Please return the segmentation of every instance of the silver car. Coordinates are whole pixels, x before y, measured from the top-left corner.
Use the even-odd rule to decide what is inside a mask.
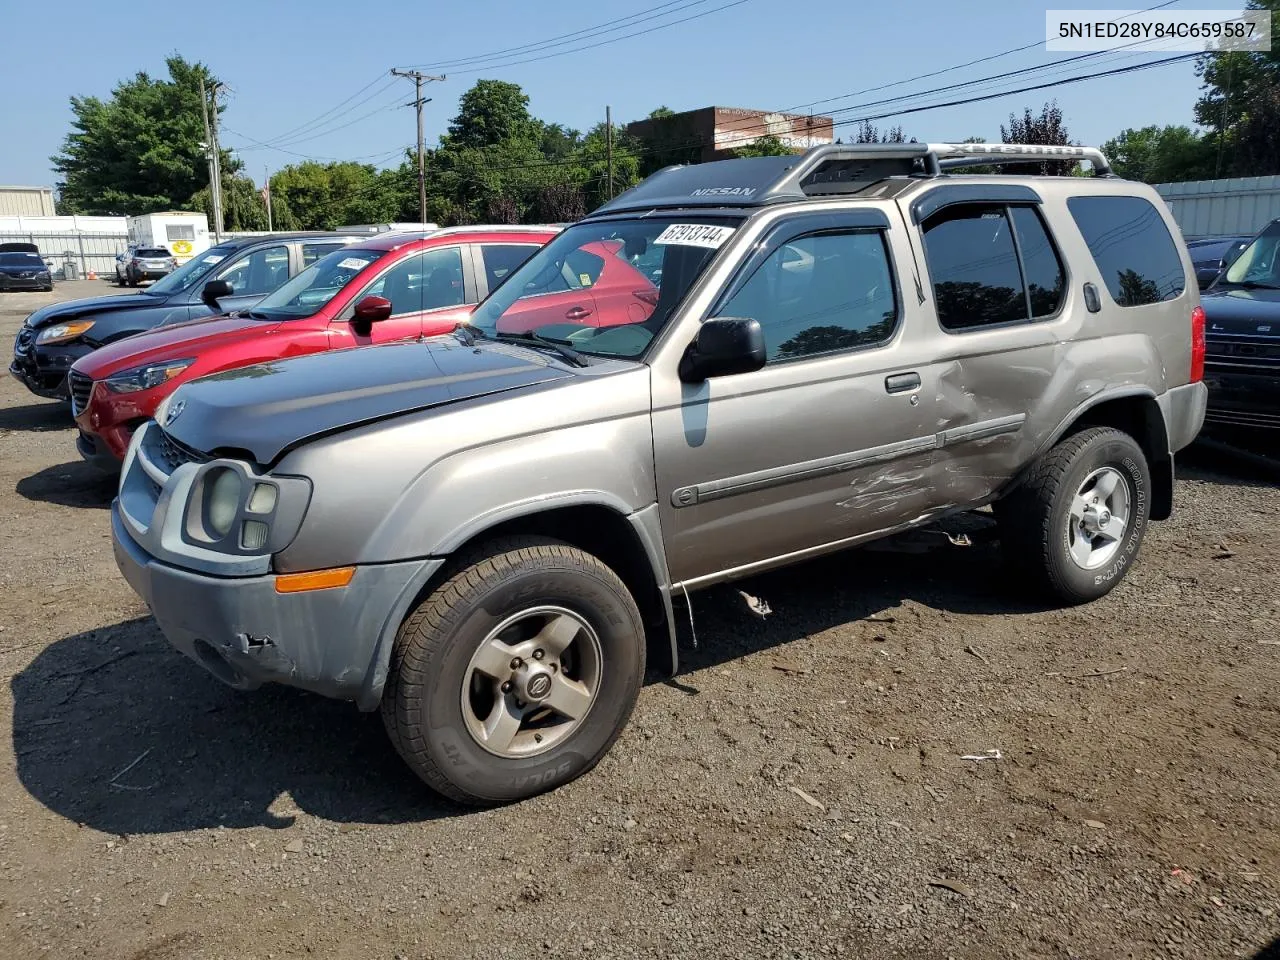
[[[993,504],[1011,569],[1024,585],[1065,605],[1089,602],[1115,588],[1136,561],[1148,523],[1171,515],[1174,454],[1196,437],[1205,413],[1203,323],[1194,271],[1165,205],[1150,187],[1111,177],[1104,157],[1091,148],[902,144],[819,147],[801,156],[742,159],[665,169],[564,231],[509,276],[451,336],[284,361],[215,375],[180,388],[134,436],[111,517],[117,562],[174,646],[234,687],[277,681],[381,710],[394,746],[423,781],[458,801],[506,803],[564,783],[590,769],[613,744],[635,704],[650,656],[669,672],[677,665],[676,604],[697,590]],[[963,166],[1050,158],[1091,162],[1094,177],[964,176]]]

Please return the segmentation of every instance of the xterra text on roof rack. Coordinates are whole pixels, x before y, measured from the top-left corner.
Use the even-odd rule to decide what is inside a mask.
[[[616,738],[637,699],[649,651],[676,667],[674,599],[698,588],[857,544],[993,503],[1006,551],[1031,584],[1064,603],[1090,602],[1117,586],[1137,557],[1148,521],[1170,516],[1174,453],[1192,440],[1204,419],[1203,322],[1192,266],[1155,191],[1113,178],[1096,149],[905,144],[816,148],[800,157],[743,159],[663,170],[565,231],[517,269],[452,336],[253,366],[183,385],[133,438],[112,516],[117,561],[172,643],[228,683],[245,688],[274,680],[381,709],[396,749],[427,783],[457,800],[496,804],[557,786],[592,768]],[[642,267],[655,284],[601,324],[594,285],[612,256]],[[1048,157],[1089,160],[1094,178],[944,175],[950,168]]]

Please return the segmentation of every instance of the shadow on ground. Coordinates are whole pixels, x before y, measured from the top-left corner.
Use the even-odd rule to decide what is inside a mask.
[[[49,503],[62,506],[103,509],[109,507],[116,493],[119,478],[107,474],[82,461],[49,467],[18,482],[15,488],[18,494],[31,501]]]
[[[113,834],[152,834],[211,827],[286,826],[293,822],[281,808],[296,806],[311,815],[342,823],[410,822],[464,814],[465,810],[436,797],[409,772],[387,741],[377,715],[360,715],[354,707],[278,686],[243,695],[224,686],[169,647],[149,617],[70,637],[52,644],[12,680],[14,748],[18,778],[35,799],[65,818]],[[775,611],[764,621],[750,614],[735,586],[693,596],[699,647],[684,643],[680,688],[696,694],[695,671],[878,613],[891,616],[905,598],[953,611],[1028,613],[1041,608],[1001,589],[989,569],[998,562],[993,545],[955,546],[943,535],[914,534],[879,552],[853,551],[738,585],[769,600]]]
[[[312,815],[343,823],[382,823],[426,820],[464,812],[436,797],[412,775],[395,754],[376,715],[360,715],[353,706],[277,686],[246,695],[225,687],[169,646],[149,617],[66,638],[49,646],[12,681],[14,750],[19,781],[39,802],[70,820],[112,834],[152,834],[212,827],[289,826],[294,820],[286,811],[296,806]]]
[[[71,429],[75,427],[69,404],[52,401],[45,401],[22,406],[10,407],[0,407],[0,430],[41,432]]]

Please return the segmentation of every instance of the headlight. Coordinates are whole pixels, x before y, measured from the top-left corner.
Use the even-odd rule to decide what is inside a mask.
[[[107,378],[103,381],[108,389],[117,393],[128,393],[148,389],[162,384],[175,377],[192,364],[195,359],[183,359],[150,364],[124,371]]]
[[[42,330],[37,336],[37,344],[48,344],[64,342],[75,339],[85,333],[94,326],[94,321],[83,320],[53,325]]]
[[[184,510],[183,539],[193,546],[235,556],[257,555],[279,552],[291,543],[300,527],[311,496],[311,483],[304,478],[286,476],[274,477],[259,476],[239,461],[219,460],[201,467],[189,489]],[[156,440],[151,436],[143,445]],[[148,436],[157,431],[147,430]]]

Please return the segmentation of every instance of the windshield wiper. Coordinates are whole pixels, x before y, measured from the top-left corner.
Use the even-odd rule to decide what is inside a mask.
[[[497,333],[490,335],[476,327],[466,324],[459,324],[453,331],[463,337],[467,336],[471,338],[467,345],[472,345],[477,336],[498,341],[509,341],[526,345],[530,344],[544,346],[552,350],[574,366],[585,367],[589,365],[585,357],[564,342],[547,337],[531,330],[525,333]],[[460,329],[465,326],[465,333]]]
[[[268,315],[259,311],[248,310],[250,311],[244,311],[239,315],[258,320],[268,320],[272,318]]]

